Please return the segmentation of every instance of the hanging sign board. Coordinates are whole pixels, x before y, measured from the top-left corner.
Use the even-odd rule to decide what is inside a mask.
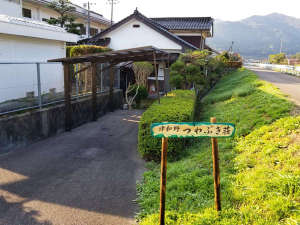
[[[193,138],[202,137],[232,137],[235,132],[235,126],[230,123],[218,123],[196,122],[191,122],[173,123],[165,122],[163,123],[153,123],[151,126],[151,132],[152,136],[159,138],[165,138],[163,137],[174,138],[184,138],[195,137]]]

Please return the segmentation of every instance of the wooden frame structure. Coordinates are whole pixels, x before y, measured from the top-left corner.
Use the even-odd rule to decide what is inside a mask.
[[[152,46],[144,46],[146,47],[135,48],[108,52],[92,54],[81,56],[69,58],[61,58],[48,60],[48,62],[62,62],[64,69],[64,77],[65,109],[65,130],[69,132],[72,128],[72,115],[71,94],[72,88],[71,81],[70,66],[74,64],[81,63],[90,63],[91,65],[84,68],[76,73],[81,72],[91,67],[92,69],[92,103],[93,121],[97,121],[97,63],[109,63],[109,66],[102,69],[102,71],[109,69],[110,71],[109,103],[112,110],[113,94],[114,74],[113,67],[118,64],[124,62],[133,61],[131,62],[144,61],[153,61],[154,65],[158,64],[157,61],[169,62],[169,54],[166,52],[156,48]],[[158,72],[155,66],[156,84],[157,95],[159,100]]]

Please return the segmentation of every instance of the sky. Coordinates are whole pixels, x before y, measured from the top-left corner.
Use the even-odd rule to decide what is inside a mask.
[[[133,13],[136,6],[141,13],[148,17],[193,17],[210,16],[216,19],[219,19],[227,21],[236,21],[255,15],[265,15],[276,12],[299,18],[300,18],[300,0],[222,0],[114,0],[118,2],[114,7],[114,21],[116,22],[124,18]],[[91,10],[99,13],[109,19],[111,15],[110,4],[107,4],[108,0],[89,0],[92,3],[97,3],[91,6]],[[73,2],[82,6],[87,0],[70,0]]]

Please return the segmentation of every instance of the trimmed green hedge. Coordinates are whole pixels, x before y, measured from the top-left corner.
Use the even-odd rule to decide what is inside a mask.
[[[149,160],[159,161],[161,153],[161,139],[152,137],[150,131],[150,127],[152,123],[157,122],[184,122],[193,120],[193,114],[196,99],[195,92],[190,90],[176,90],[169,93],[168,96],[161,98],[161,105],[157,101],[150,106],[143,114],[141,120],[139,124],[138,145],[139,151],[144,159]],[[190,139],[175,139],[173,138],[168,140],[168,159],[176,159],[184,149],[185,145],[187,145],[190,141]]]
[[[67,57],[72,57],[84,55],[90,54],[99,53],[110,51],[111,51],[111,49],[106,47],[93,45],[77,45],[75,46],[68,46],[66,50],[67,51],[66,53]]]

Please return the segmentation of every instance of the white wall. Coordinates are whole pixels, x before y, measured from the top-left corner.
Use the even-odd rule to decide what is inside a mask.
[[[49,8],[35,4],[30,3],[26,2],[23,1],[23,8],[26,8],[31,10],[32,15],[32,19],[40,21],[42,21],[43,18],[48,19],[52,18],[50,17],[57,18],[59,17],[59,14],[53,10]],[[102,30],[106,29],[108,26],[109,25],[98,22],[91,21],[90,26],[93,28],[97,28],[99,31]],[[79,17],[75,15],[75,23],[79,23],[84,24],[85,27],[87,27],[87,18],[83,17]],[[0,0],[0,1],[4,1],[2,0]],[[92,20],[94,19],[92,18],[91,18]]]
[[[20,4],[20,0],[10,0],[12,1],[6,0],[0,0],[0,14],[3,14],[16,17],[21,17],[22,15],[21,7]]]
[[[125,49],[132,48],[147,46],[152,46],[156,47],[160,49],[168,49],[177,50],[181,51],[182,47],[173,41],[164,36],[150,27],[139,21],[135,19],[132,19],[125,24],[115,30],[112,31],[103,37],[111,37],[111,42],[109,47],[115,50]],[[134,23],[141,26],[138,28],[133,28]]]
[[[45,62],[49,59],[65,57],[65,47],[64,42],[47,40],[35,38],[17,36],[0,34],[0,62],[31,62],[36,61],[41,62]],[[25,97],[27,91],[34,91],[36,96],[37,94],[36,64],[23,65],[25,64],[18,65],[16,64],[8,65],[4,65],[0,64],[0,102],[18,98]],[[48,93],[50,88],[56,88],[57,91],[63,91],[63,69],[61,64],[41,64],[41,71],[42,93]]]

